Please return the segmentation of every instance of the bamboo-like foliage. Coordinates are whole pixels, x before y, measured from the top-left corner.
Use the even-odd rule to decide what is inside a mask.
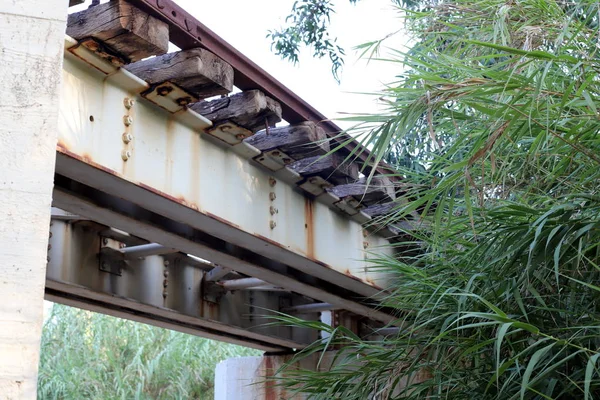
[[[44,327],[41,348],[41,356],[38,383],[38,399],[190,399],[209,400],[213,398],[214,371],[218,362],[231,357],[261,355],[260,351],[210,340],[131,321],[55,304],[51,315]]]
[[[394,258],[375,260],[373,268],[385,268],[394,279],[394,291],[384,304],[400,312],[401,333],[381,341],[362,340],[347,331],[285,317],[286,322],[330,331],[331,336],[311,346],[297,357],[341,346],[335,365],[320,372],[289,370],[283,384],[309,394],[312,399],[600,399],[600,311],[600,253],[600,170],[599,57],[598,3],[590,1],[513,0],[462,0],[438,2],[417,12],[406,11],[406,29],[412,37],[412,48],[387,60],[407,69],[380,95],[389,107],[385,115],[359,117],[362,143],[372,149],[372,161],[379,162],[394,148],[403,151],[397,165],[409,203],[400,203],[390,220],[397,220],[416,210],[425,221],[408,246],[412,251]]]

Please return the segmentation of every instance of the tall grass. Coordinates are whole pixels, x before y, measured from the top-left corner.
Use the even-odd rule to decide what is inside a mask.
[[[214,371],[217,363],[228,358],[263,354],[259,351],[213,341],[186,334],[56,304],[43,329],[38,388],[38,398],[43,399],[189,399],[213,400]]]
[[[409,158],[413,163],[398,163],[398,176],[403,182],[403,199],[388,223],[418,211],[424,222],[405,252],[394,258],[376,260],[373,267],[388,270],[395,283],[385,305],[400,312],[401,332],[382,341],[362,340],[342,329],[332,330],[327,340],[316,343],[304,354],[341,345],[337,365],[323,372],[289,371],[287,385],[295,385],[315,399],[600,399],[600,116],[599,3],[589,1],[517,0],[458,0],[436,2],[417,11],[407,11],[405,23],[413,44],[409,52],[395,52],[388,61],[407,68],[380,96],[388,106],[387,114],[354,118],[361,123],[363,143],[373,149],[372,161],[385,159],[391,148],[403,153],[394,159]]]

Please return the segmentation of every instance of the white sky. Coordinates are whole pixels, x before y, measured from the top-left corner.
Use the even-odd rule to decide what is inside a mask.
[[[383,83],[393,81],[395,76],[400,72],[400,65],[375,61],[368,63],[364,60],[357,60],[357,53],[351,49],[356,45],[381,38],[401,27],[401,22],[390,0],[362,0],[352,6],[348,0],[335,0],[336,13],[332,18],[332,34],[346,51],[345,65],[339,86],[332,77],[328,59],[316,60],[311,57],[310,51],[304,51],[297,66],[282,60],[270,51],[270,41],[266,36],[268,30],[280,27],[292,8],[293,0],[221,0],[217,1],[199,0],[176,0],[176,2],[203,23],[329,118],[337,118],[339,112],[364,113],[376,111],[375,96],[360,95],[355,92],[372,92],[381,88]],[[402,35],[396,35],[387,42],[387,46],[399,48],[404,41]]]

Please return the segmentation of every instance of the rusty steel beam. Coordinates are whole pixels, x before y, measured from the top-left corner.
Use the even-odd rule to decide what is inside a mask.
[[[306,121],[318,122],[325,130],[330,138],[334,139],[339,145],[351,139],[345,146],[347,154],[353,153],[365,163],[369,158],[369,151],[355,141],[348,135],[339,135],[342,129],[300,97],[247,57],[240,52],[181,7],[171,0],[128,0],[134,5],[167,23],[170,29],[170,41],[182,49],[191,49],[199,46],[210,51],[231,65],[235,70],[234,85],[243,90],[259,89],[281,104],[283,118],[291,124]],[[395,170],[381,161],[376,170],[381,174],[396,174]]]

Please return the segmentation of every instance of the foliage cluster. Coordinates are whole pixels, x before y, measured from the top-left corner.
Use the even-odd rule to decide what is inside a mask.
[[[387,60],[407,69],[379,95],[388,108],[385,113],[357,118],[360,141],[372,151],[372,161],[379,162],[395,150],[403,198],[388,221],[392,223],[417,212],[422,219],[418,230],[410,232],[414,240],[403,244],[397,257],[377,260],[372,268],[383,268],[396,277],[385,306],[397,310],[400,333],[380,341],[362,340],[346,330],[292,319],[288,321],[330,331],[328,338],[306,349],[299,357],[341,345],[336,364],[324,372],[289,371],[284,384],[310,394],[313,399],[600,399],[600,313],[598,308],[600,297],[600,176],[599,51],[598,3],[594,1],[518,0],[456,0],[439,2],[405,13],[406,28],[413,44],[408,52],[396,52]]]
[[[213,400],[214,370],[218,362],[233,357],[260,355],[259,351],[209,340],[144,324],[55,304],[51,315],[44,327],[42,339],[40,367],[38,382],[38,398],[45,399],[188,399]]]

